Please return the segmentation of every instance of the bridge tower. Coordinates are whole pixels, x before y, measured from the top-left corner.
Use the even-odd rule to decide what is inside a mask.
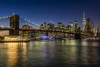
[[[81,32],[80,27],[74,32],[76,32],[75,37],[75,39],[81,39],[82,37],[81,36]]]
[[[19,35],[19,15],[14,15],[10,17],[10,28],[12,28],[14,29],[9,31],[9,35]]]

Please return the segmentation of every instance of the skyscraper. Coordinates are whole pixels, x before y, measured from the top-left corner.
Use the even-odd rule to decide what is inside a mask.
[[[44,30],[46,30],[46,22],[44,22],[43,27],[44,25]]]
[[[91,25],[91,30],[94,34],[94,24],[92,20]]]
[[[91,19],[89,17],[87,20],[86,28],[86,32],[90,34],[92,33],[91,28]]]
[[[100,37],[99,26],[97,29],[97,37]]]
[[[77,20],[75,20],[74,23],[74,28],[77,29]]]
[[[62,23],[60,22],[58,22],[58,28],[62,28]]]
[[[85,16],[85,12],[83,12],[83,17],[82,22],[83,26],[82,30],[85,31],[86,20]]]

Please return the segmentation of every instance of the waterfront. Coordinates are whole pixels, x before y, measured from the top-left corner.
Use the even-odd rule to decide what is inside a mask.
[[[28,43],[15,42],[13,43],[0,43],[0,67],[59,67],[57,66],[62,67],[85,67],[83,66],[87,67],[92,66],[90,67],[97,66],[95,67],[99,66],[98,67],[100,66],[99,62],[100,64],[100,40],[96,41],[98,40],[88,40],[90,41],[84,40],[58,40],[60,39],[56,40],[42,41],[32,41]]]

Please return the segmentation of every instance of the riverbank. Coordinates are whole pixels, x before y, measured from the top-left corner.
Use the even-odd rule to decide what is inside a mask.
[[[1,42],[0,40],[0,43],[5,42],[30,42],[30,40],[24,40],[12,41],[6,41],[2,40]]]

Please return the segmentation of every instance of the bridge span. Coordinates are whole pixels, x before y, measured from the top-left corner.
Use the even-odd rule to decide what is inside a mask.
[[[9,16],[8,18],[10,18],[10,23],[9,23],[9,27],[0,27],[0,29],[1,31],[9,31],[9,34],[10,36],[16,36],[16,35],[19,35],[19,31],[37,31],[37,32],[52,32],[52,33],[57,33],[58,32],[58,33],[64,33],[63,35],[65,35],[65,34],[75,34],[76,37],[78,36],[79,37],[79,36],[81,37],[81,34],[82,36],[94,37],[93,35],[89,35],[89,34],[84,34],[80,32],[67,32],[67,31],[57,31],[57,30],[43,30],[39,28],[39,26],[36,26],[35,24],[32,24],[32,23],[28,22],[27,23],[29,23],[30,25],[32,25],[32,26],[30,26],[31,27],[30,29],[20,28],[20,21],[22,22],[25,21],[26,22],[27,21],[22,19],[21,21],[19,17],[19,15],[13,15],[13,16]],[[34,27],[38,27],[37,29],[35,28]],[[3,18],[4,20],[5,18]],[[33,26],[33,27],[32,27]],[[57,35],[58,35],[58,34]]]

